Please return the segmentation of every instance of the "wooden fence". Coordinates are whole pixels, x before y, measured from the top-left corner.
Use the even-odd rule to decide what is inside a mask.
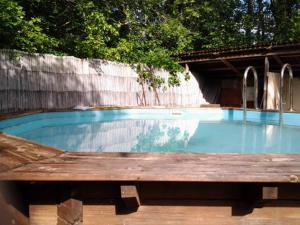
[[[29,54],[8,50],[0,50],[0,112],[13,112],[33,110],[45,110],[68,109],[78,105],[91,106],[138,106],[142,105],[142,89],[137,80],[138,75],[135,70],[135,67],[131,65],[96,59],[83,59],[67,56],[60,57],[46,54]],[[158,91],[161,105],[168,106],[192,106],[206,103],[203,97],[196,79],[191,73],[191,80],[185,81],[182,74],[180,74],[182,82],[180,87],[169,88]],[[146,89],[146,99],[149,106],[157,105],[154,93]],[[168,73],[164,71],[155,72],[167,80]]]

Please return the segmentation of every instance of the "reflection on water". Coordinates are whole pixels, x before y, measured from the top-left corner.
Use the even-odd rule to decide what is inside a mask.
[[[119,120],[106,122],[78,124],[38,128],[22,134],[20,136],[34,141],[70,151],[116,152],[180,152],[184,151],[189,152],[222,153],[300,153],[300,147],[298,140],[300,136],[300,127],[285,127],[249,122],[246,124],[234,121],[204,122],[197,120]]]
[[[166,151],[166,149],[168,149],[167,151],[181,151],[185,149],[189,140],[190,135],[188,131],[186,130],[182,132],[180,128],[178,127],[167,126],[163,126],[163,130],[159,125],[160,124],[155,124],[154,126],[149,128],[145,133],[142,133],[137,136],[137,143],[133,146],[132,151],[139,152],[147,151],[147,150],[151,151],[162,152]],[[164,137],[163,139],[160,137]]]
[[[198,121],[188,120],[118,120],[116,121],[68,125],[60,126],[45,127],[33,130],[19,135],[25,138],[41,143],[57,147],[58,148],[73,151],[93,151],[120,152],[137,151],[135,152],[148,151],[164,151],[163,149],[169,146],[174,146],[171,150],[181,149],[195,131],[198,125]]]

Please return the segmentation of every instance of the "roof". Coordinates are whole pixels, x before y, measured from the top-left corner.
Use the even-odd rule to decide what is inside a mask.
[[[223,74],[229,71],[232,75],[232,71],[236,74],[241,73],[246,67],[251,65],[257,67],[258,70],[263,70],[265,57],[269,58],[271,71],[274,70],[274,71],[279,70],[284,63],[290,63],[295,71],[298,70],[300,71],[300,58],[300,43],[288,43],[286,44],[273,44],[263,45],[243,46],[234,48],[230,48],[212,49],[196,51],[186,52],[179,55],[180,60],[179,61],[180,64],[188,64],[194,67],[197,67],[197,70],[203,73],[208,74],[218,74],[218,72]]]

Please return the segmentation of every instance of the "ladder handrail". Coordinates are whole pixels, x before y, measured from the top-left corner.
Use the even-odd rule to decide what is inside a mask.
[[[244,73],[243,80],[243,112],[244,120],[246,119],[247,101],[247,78],[250,70],[251,70],[254,76],[254,108],[257,109],[258,109],[258,100],[257,102],[258,94],[258,77],[257,72],[255,68],[256,67],[250,66],[248,67],[247,67]]]
[[[284,106],[282,105],[286,104],[283,102],[284,81],[284,77],[286,69],[288,70],[289,74],[289,95],[290,99],[289,106],[289,111],[293,111],[293,89],[292,85],[293,79],[293,73],[292,68],[290,64],[286,63],[287,64],[284,64],[281,70],[280,79],[280,94],[279,111],[279,115],[280,113],[279,120],[279,121],[282,126],[283,119],[283,115],[282,115],[284,110]]]

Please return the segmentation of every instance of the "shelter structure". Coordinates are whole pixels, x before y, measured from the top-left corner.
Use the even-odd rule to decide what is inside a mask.
[[[300,86],[299,75],[300,77],[300,43],[292,43],[294,44],[266,45],[260,45],[243,47],[205,50],[182,53],[179,57],[181,64],[185,66],[197,76],[200,87],[208,102],[230,107],[241,107],[242,103],[242,80],[245,69],[249,66],[254,66],[258,73],[259,85],[258,99],[259,97],[259,107],[263,109],[278,109],[278,97],[279,74],[282,67],[285,63],[289,63],[292,67],[295,78],[293,84],[295,92],[293,96],[296,96]],[[296,100],[295,104],[296,108],[300,109],[300,102]],[[253,78],[249,78],[249,86],[253,85]],[[248,93],[249,100],[251,101],[251,93]]]

